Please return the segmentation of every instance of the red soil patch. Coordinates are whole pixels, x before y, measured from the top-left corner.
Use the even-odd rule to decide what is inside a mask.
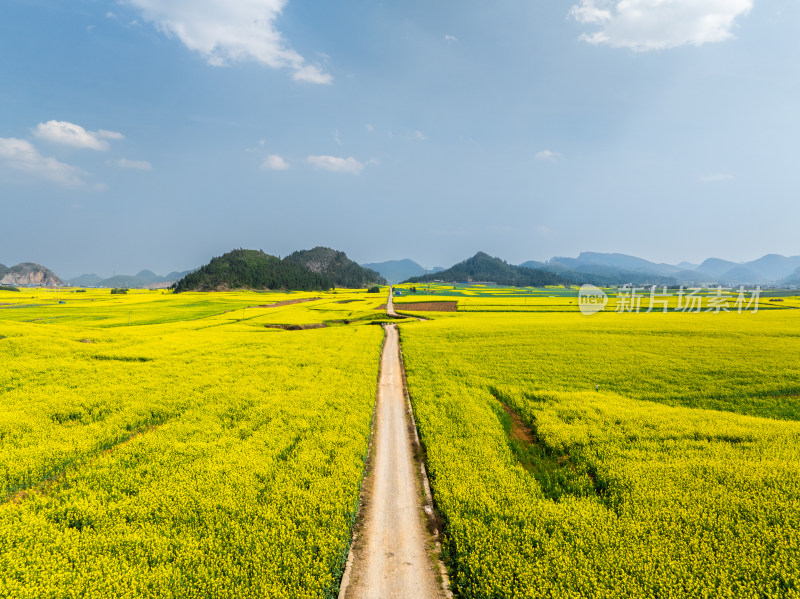
[[[294,304],[306,302],[315,301],[320,299],[318,296],[313,298],[308,298],[289,300],[282,301],[271,304],[264,305],[250,306],[250,308],[272,308],[284,306]]]
[[[501,403],[503,409],[509,416],[511,420],[511,437],[516,440],[528,445],[538,442],[536,436],[530,427],[525,424],[519,416],[508,407],[505,403]]]
[[[329,325],[322,323],[313,323],[311,324],[305,324],[301,325],[291,324],[269,324],[263,325],[267,328],[276,328],[286,330],[293,330],[291,331],[325,328]]]
[[[457,301],[435,301],[433,302],[403,303],[394,302],[394,306],[395,310],[416,311],[457,312]]]

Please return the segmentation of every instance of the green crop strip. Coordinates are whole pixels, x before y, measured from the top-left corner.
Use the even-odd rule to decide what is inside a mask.
[[[566,495],[574,497],[590,497],[595,495],[601,498],[605,496],[607,490],[597,483],[596,474],[593,467],[586,464],[572,453],[547,446],[537,435],[535,421],[529,426],[506,404],[499,399],[502,410],[498,410],[498,417],[508,438],[509,445],[520,464],[536,479],[545,497],[557,502]]]

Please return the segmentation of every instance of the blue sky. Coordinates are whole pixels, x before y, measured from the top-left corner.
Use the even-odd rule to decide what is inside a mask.
[[[307,2],[279,0],[5,0],[0,7],[0,262],[40,261],[62,276],[185,270],[238,246],[280,255],[321,244],[341,249],[360,262],[410,257],[426,266],[449,265],[482,250],[514,262],[589,251],[622,251],[658,261],[700,261],[711,256],[744,261],[769,253],[798,254],[800,101],[800,5],[794,0],[518,0],[439,2]]]

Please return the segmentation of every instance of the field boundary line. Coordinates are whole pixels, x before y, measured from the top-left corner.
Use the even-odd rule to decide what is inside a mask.
[[[0,500],[0,504],[19,504],[33,494],[46,494],[62,483],[68,473],[75,472],[97,460],[102,456],[107,455],[141,437],[152,432],[164,425],[167,421],[153,424],[132,430],[117,441],[106,446],[102,443],[90,451],[77,458],[66,463],[56,471],[46,476],[35,483],[15,490]]]
[[[344,570],[340,581],[338,598],[343,598],[350,583],[354,559],[354,548],[359,537],[359,530],[363,522],[366,491],[369,479],[369,475],[373,467],[373,445],[375,436],[376,418],[376,412],[378,404],[378,397],[383,366],[382,358],[388,336],[384,326],[384,335],[379,356],[375,396],[371,416],[369,441],[366,454],[361,482],[359,486],[358,505],[352,529],[351,538]]]
[[[448,572],[442,558],[442,549],[441,540],[442,536],[441,519],[435,505],[427,472],[426,461],[426,452],[421,442],[418,431],[408,388],[407,378],[402,349],[402,341],[399,337],[399,327],[398,330],[398,350],[404,395],[406,403],[406,410],[409,423],[409,429],[414,454],[419,464],[419,473],[425,497],[423,508],[430,531],[434,541],[434,552],[441,582],[442,591],[447,599],[453,599]]]

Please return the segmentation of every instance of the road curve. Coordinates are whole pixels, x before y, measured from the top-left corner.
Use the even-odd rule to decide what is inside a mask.
[[[362,506],[355,540],[349,556],[339,595],[340,599],[438,598],[446,596],[440,579],[436,572],[437,562],[431,550],[436,541],[427,530],[422,501],[423,494],[419,474],[419,466],[413,456],[412,441],[415,431],[408,420],[399,350],[399,337],[396,325],[387,325],[385,342],[381,360],[381,371],[375,416],[375,430],[372,447],[371,464],[362,491]],[[391,297],[387,303],[387,313],[391,306]]]

